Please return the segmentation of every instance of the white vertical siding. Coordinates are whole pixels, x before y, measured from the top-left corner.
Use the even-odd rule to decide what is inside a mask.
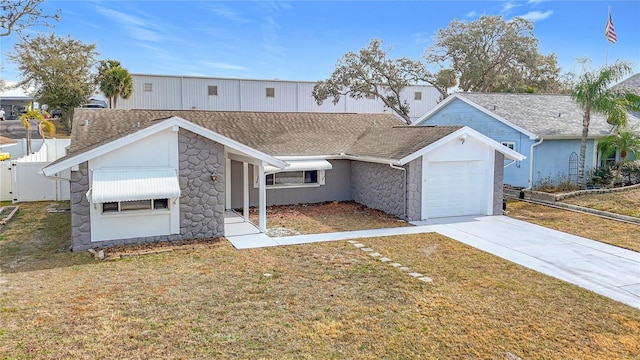
[[[118,99],[117,108],[126,109],[194,109],[232,111],[299,112],[356,113],[375,113],[392,112],[378,99],[354,99],[344,95],[336,105],[331,98],[318,105],[312,95],[315,82],[213,78],[177,76],[145,75],[132,74],[134,91],[130,99]],[[415,120],[437,104],[440,94],[434,87],[423,85],[416,85],[406,88],[400,96],[409,103],[411,118]],[[217,86],[218,95],[208,95],[208,86]],[[265,90],[270,87],[274,89],[275,97],[267,97]],[[422,100],[415,100],[415,92],[422,92]],[[145,91],[145,84],[151,84],[152,91]]]

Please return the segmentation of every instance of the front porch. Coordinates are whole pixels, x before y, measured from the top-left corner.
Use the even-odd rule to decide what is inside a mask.
[[[273,240],[273,239],[262,232],[252,223],[244,219],[243,217],[232,210],[226,210],[224,216],[224,224],[225,236],[233,246],[237,249],[255,248],[262,247],[275,246],[280,245]]]

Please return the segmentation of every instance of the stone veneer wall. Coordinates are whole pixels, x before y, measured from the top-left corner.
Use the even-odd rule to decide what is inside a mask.
[[[404,174],[402,170],[394,169],[388,165],[358,161],[353,161],[351,165],[351,190],[354,201],[369,207],[387,212],[387,213],[401,217],[405,216],[404,202],[405,198]]]
[[[72,250],[77,251],[93,248],[166,241],[173,241],[200,238],[212,238],[224,236],[225,167],[224,146],[199,135],[180,129],[179,134],[179,181],[181,190],[180,205],[180,234],[120,239],[92,242],[91,237],[90,214],[90,205],[85,195],[89,188],[88,163],[84,163],[79,166],[79,171],[72,171],[71,177]],[[216,174],[217,178],[214,183],[211,178],[212,174]]]
[[[412,221],[421,220],[422,202],[422,156],[406,164],[407,172],[407,220]]]
[[[84,162],[78,166],[78,171],[71,171],[70,190],[71,230],[72,241],[71,250],[84,250],[92,247],[91,238],[90,211],[90,205],[86,195],[89,189],[88,163]]]
[[[504,154],[497,151],[495,151],[494,171],[493,198],[493,215],[501,215],[503,212],[503,200],[504,166]]]
[[[179,134],[179,161],[180,165],[179,176],[180,187],[182,192],[180,200],[180,234],[183,239],[218,237],[224,236],[225,188],[225,167],[224,146],[194,133],[180,129]],[[217,178],[215,182],[210,178],[215,174]]]

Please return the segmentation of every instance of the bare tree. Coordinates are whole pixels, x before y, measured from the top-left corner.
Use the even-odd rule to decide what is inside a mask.
[[[381,48],[382,40],[374,39],[367,47],[362,49],[357,53],[349,52],[339,59],[335,70],[328,79],[316,83],[312,94],[320,106],[328,97],[333,97],[333,103],[337,104],[344,94],[356,99],[368,97],[374,97],[381,100],[384,104],[410,124],[409,106],[406,100],[401,98],[401,93],[404,88],[410,85],[417,74],[421,74],[422,68],[420,63],[406,58],[394,59],[388,58],[388,52]]]
[[[0,0],[0,7],[1,11],[0,16],[0,37],[8,36],[13,32],[21,33],[22,30],[28,27],[40,25],[45,26],[52,26],[49,20],[58,21],[60,18],[60,9],[53,14],[47,14],[42,12],[41,5],[45,0]]]

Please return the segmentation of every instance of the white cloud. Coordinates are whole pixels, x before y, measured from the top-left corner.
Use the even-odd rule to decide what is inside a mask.
[[[468,12],[465,16],[468,18],[474,18],[478,16],[478,13],[475,11],[472,11]]]
[[[521,6],[521,5],[511,1],[508,1],[502,6],[501,13],[507,13],[514,8]]]
[[[99,6],[96,6],[97,11],[101,13],[106,17],[115,22],[118,23],[125,29],[129,36],[137,40],[159,43],[163,41],[165,38],[162,33],[162,28],[157,25],[162,23],[160,22],[150,20],[115,10]]]
[[[238,23],[246,23],[251,21],[244,17],[239,13],[227,7],[219,6],[215,6],[208,9],[215,14],[214,15],[221,17],[233,22]]]
[[[553,14],[553,10],[548,10],[544,12],[536,11],[531,11],[523,15],[522,15],[517,16],[527,20],[534,21],[539,21],[544,20],[548,18]]]

